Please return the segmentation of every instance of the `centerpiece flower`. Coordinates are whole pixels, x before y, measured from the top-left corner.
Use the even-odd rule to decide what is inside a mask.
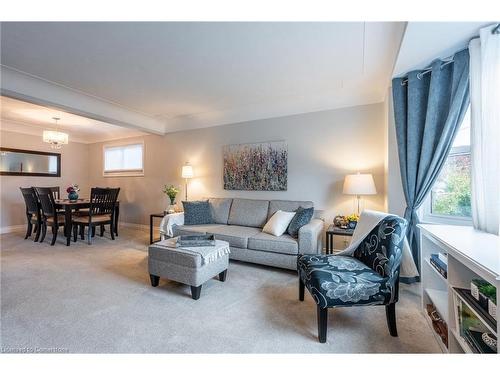
[[[175,199],[178,193],[179,193],[179,189],[177,188],[173,185],[168,185],[170,186],[165,185],[163,191],[169,198],[170,200],[170,204],[173,205],[175,204]]]
[[[74,201],[78,199],[78,193],[80,190],[79,185],[77,184],[73,184],[68,187],[67,187],[66,191],[68,194],[68,198],[70,201]]]

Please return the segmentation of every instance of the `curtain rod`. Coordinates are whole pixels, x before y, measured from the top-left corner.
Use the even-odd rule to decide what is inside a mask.
[[[426,68],[421,72],[417,74],[417,79],[421,79],[422,76],[431,72],[433,68],[429,67],[427,68]],[[453,62],[454,61],[453,56],[448,57],[450,58],[444,59],[444,63],[441,66],[441,68]],[[500,34],[500,23],[498,23],[491,31],[492,34]],[[405,78],[401,83],[403,86],[407,84],[409,78]],[[470,39],[472,40],[477,38],[479,37],[474,37]],[[465,48],[461,50],[457,52],[457,53],[461,51],[467,49]]]
[[[423,75],[430,73],[432,71],[432,67],[429,67],[422,70],[422,71],[417,74],[417,78],[420,79],[421,79]],[[447,65],[454,62],[454,60],[453,56],[444,59],[442,64],[441,64],[440,68],[442,68]],[[408,83],[408,77],[401,82],[402,87]],[[457,53],[460,52],[459,50]]]

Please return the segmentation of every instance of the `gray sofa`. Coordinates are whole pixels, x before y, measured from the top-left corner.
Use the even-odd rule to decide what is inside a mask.
[[[277,210],[294,211],[300,206],[306,208],[313,207],[313,203],[309,201],[261,200],[234,198],[209,198],[214,224],[198,225],[174,225],[173,230],[174,236],[191,234],[195,233],[212,234],[218,239],[229,242],[231,250],[230,259],[238,260],[283,268],[297,270],[297,254],[319,254],[322,250],[322,239],[324,222],[319,219],[313,218],[310,223],[300,228],[298,239],[293,238],[287,234],[277,237],[261,231],[267,221]]]

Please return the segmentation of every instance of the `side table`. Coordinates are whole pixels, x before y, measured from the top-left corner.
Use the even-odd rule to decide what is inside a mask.
[[[333,254],[334,246],[333,236],[337,235],[338,236],[347,236],[352,237],[354,230],[355,229],[345,229],[338,227],[333,224],[331,224],[326,231],[326,254]]]
[[[150,215],[150,244],[154,244],[152,243],[157,242],[161,239],[157,240],[154,240],[153,236],[154,232],[154,225],[153,227],[154,222],[154,218],[162,218],[166,215],[163,213],[156,213]]]

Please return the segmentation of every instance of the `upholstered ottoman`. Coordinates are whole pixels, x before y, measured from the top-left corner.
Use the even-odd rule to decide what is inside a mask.
[[[200,296],[202,284],[217,275],[220,281],[224,282],[226,278],[229,261],[229,244],[224,241],[216,240],[215,246],[204,248],[178,248],[172,245],[175,241],[168,239],[150,245],[148,251],[149,255],[148,260],[148,265],[151,283],[153,287],[158,286],[160,277],[186,284],[191,286],[192,299],[198,300]]]

